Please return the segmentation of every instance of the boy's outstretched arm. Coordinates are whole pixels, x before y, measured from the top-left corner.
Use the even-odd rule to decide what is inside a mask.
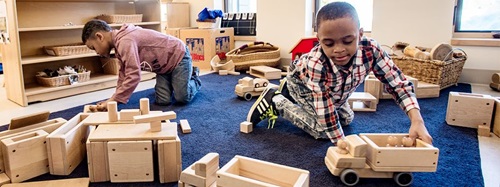
[[[409,110],[407,114],[410,120],[411,124],[409,131],[409,134],[410,138],[414,139],[418,138],[422,140],[427,143],[432,144],[432,138],[428,132],[426,128],[422,117],[420,113],[419,109],[414,108],[414,109]]]

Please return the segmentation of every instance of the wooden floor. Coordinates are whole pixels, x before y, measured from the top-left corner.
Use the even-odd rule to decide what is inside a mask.
[[[0,125],[9,123],[11,118],[47,110],[51,112],[55,112],[96,101],[106,99],[112,95],[115,89],[108,89],[99,91],[55,100],[32,104],[27,107],[22,107],[10,101],[6,97],[4,86],[0,86]],[[492,137],[478,137],[481,157],[481,163],[486,187],[496,187],[500,186],[500,167],[498,167],[498,161],[500,161],[500,138],[492,134]],[[496,97],[500,97],[500,92],[496,92],[491,90],[488,85],[480,85],[472,84],[472,92],[475,93],[488,94]],[[149,81],[141,82],[135,91],[140,91],[146,89],[153,88],[156,82],[154,79]],[[0,75],[0,85],[3,85],[3,75]],[[203,72],[200,74],[206,74],[211,72]]]

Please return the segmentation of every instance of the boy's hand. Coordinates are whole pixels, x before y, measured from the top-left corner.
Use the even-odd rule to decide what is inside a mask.
[[[115,101],[111,99],[109,99],[107,100],[98,102],[97,105],[98,112],[99,111],[107,111],[107,108],[108,102]]]
[[[411,109],[408,113],[411,122],[411,126],[409,130],[409,137],[413,139],[414,139],[418,138],[427,143],[432,144],[432,138],[428,132],[425,126],[424,122],[418,109]]]

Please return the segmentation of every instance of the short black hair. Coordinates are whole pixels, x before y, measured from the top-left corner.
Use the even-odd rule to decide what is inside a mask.
[[[96,19],[94,19],[89,21],[85,24],[85,25],[82,32],[82,39],[83,43],[86,43],[87,40],[93,36],[96,32],[101,31],[105,31],[109,32],[113,30],[112,29],[105,21]]]
[[[327,20],[333,20],[346,17],[350,17],[356,22],[359,29],[360,25],[360,24],[357,12],[355,8],[350,4],[346,2],[331,2],[321,8],[318,12],[316,18],[316,28],[319,29],[319,27],[322,21]]]

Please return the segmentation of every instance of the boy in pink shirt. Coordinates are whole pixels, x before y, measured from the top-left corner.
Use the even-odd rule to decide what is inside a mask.
[[[141,80],[141,71],[147,71],[156,73],[155,98],[156,104],[163,105],[168,105],[172,103],[172,98],[181,103],[189,103],[194,97],[201,87],[201,82],[198,68],[192,66],[192,60],[189,51],[184,43],[179,39],[150,29],[146,29],[129,24],[124,24],[119,30],[113,29],[105,22],[101,20],[91,20],[85,24],[82,34],[82,40],[90,49],[95,50],[98,55],[105,57],[110,57],[111,50],[114,49],[115,55],[120,61],[120,67],[116,90],[112,97],[107,100],[98,103],[98,107],[106,108],[108,102],[113,101],[120,103],[127,103],[133,92]]]

